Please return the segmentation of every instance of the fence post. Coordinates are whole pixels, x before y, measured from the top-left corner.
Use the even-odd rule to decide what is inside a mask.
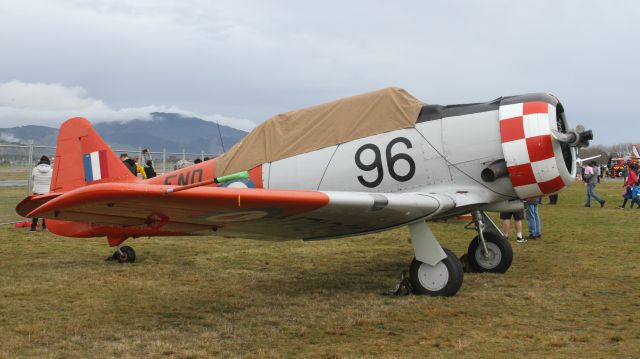
[[[163,173],[166,173],[166,148],[163,148],[162,155],[162,161],[163,169]]]
[[[29,144],[29,153],[27,171],[27,178],[28,176],[27,183],[27,195],[31,195],[31,189],[32,185],[31,180],[31,172],[33,168],[33,144]]]
[[[186,155],[184,147],[182,149],[182,159],[185,160],[186,160]]]

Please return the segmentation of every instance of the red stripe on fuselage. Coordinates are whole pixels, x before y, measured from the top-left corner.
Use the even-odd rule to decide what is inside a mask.
[[[99,153],[99,159],[101,175],[101,178],[106,178],[109,176],[108,171],[107,157],[107,153],[105,150],[101,150],[97,153]]]

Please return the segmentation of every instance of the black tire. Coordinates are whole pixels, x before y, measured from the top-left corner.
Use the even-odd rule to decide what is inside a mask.
[[[462,264],[455,254],[446,248],[442,248],[448,256],[435,266],[431,266],[414,258],[411,263],[410,270],[410,279],[414,294],[434,296],[452,296],[456,294],[460,288],[462,284],[464,276]]]
[[[116,251],[114,254],[119,263],[134,263],[136,259],[136,255],[135,252],[132,247],[128,246],[124,246],[119,249],[122,254],[120,254]]]
[[[477,272],[481,272],[504,273],[508,270],[512,263],[513,257],[513,252],[510,243],[502,236],[489,232],[484,232],[483,235],[490,255],[485,259],[481,246],[479,236],[476,236],[469,245],[467,254],[468,261],[471,268]]]

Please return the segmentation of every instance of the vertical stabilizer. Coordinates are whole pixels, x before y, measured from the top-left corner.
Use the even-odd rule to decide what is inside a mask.
[[[51,192],[65,192],[80,187],[97,183],[120,181],[129,182],[139,180],[126,167],[93,128],[90,122],[84,118],[76,117],[64,122],[59,129],[51,188]]]

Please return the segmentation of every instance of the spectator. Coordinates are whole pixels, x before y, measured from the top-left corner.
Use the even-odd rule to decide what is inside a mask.
[[[625,192],[623,195],[623,203],[619,208],[624,209],[628,200],[632,199],[633,193],[633,187],[637,185],[638,179],[637,172],[636,174],[637,169],[637,165],[628,165],[624,167],[627,168],[628,173],[627,178],[623,186],[625,188]],[[632,200],[631,207],[634,205]]]
[[[626,183],[629,171],[628,164],[625,164],[622,171],[623,183]]]
[[[146,174],[147,178],[152,178],[158,175],[155,171],[153,163],[153,159],[149,150],[145,148],[145,149],[142,150],[143,159],[142,160],[144,163],[144,170]]]
[[[146,173],[144,167],[144,166],[139,163],[139,157],[136,156],[134,162],[136,169],[136,177],[139,173],[141,175],[142,179],[147,179]]]
[[[204,156],[203,161],[207,161],[211,159],[209,157],[205,157]]]
[[[52,170],[49,158],[43,155],[36,166],[32,171],[31,177],[33,182],[33,187],[32,191],[34,195],[40,195],[49,193],[52,176]],[[39,218],[33,217],[30,231],[36,231],[37,222]],[[46,230],[46,225],[44,217],[42,220],[42,231]]]
[[[120,159],[135,177],[137,174],[137,170],[135,161],[134,161],[128,157],[127,153],[123,153],[120,155]]]
[[[184,159],[183,159],[176,161],[175,168],[176,170],[184,168],[192,165],[193,163]]]
[[[203,161],[199,158],[196,158],[193,163],[196,164],[200,163]]]
[[[525,210],[528,227],[529,235],[527,239],[535,240],[541,238],[541,223],[538,211],[539,198],[531,198],[526,200],[525,201]]]
[[[638,209],[640,209],[640,175],[637,177],[639,177],[638,181],[632,190],[632,198],[630,206],[630,208],[633,208],[633,205],[634,203],[638,204]]]
[[[601,171],[600,166],[594,163],[593,167],[595,175],[596,175],[597,182],[599,185],[601,178]]]
[[[144,170],[146,174],[146,178],[150,179],[151,178],[156,177],[157,175],[153,167],[153,165],[152,160],[147,160],[146,163],[146,167],[145,165]]]
[[[592,197],[599,202],[601,207],[604,207],[606,201],[597,195],[594,190],[596,186],[597,182],[597,177],[595,171],[593,167],[596,165],[595,161],[592,161],[585,166],[584,171],[583,179],[586,183],[587,188],[586,199],[585,207],[590,207],[591,197]]]
[[[513,217],[515,225],[516,231],[516,240],[518,243],[522,243],[526,242],[522,235],[522,220],[524,216],[523,211],[519,211],[505,212],[500,212],[500,218],[503,223],[503,231],[506,238],[508,239],[509,234],[511,225],[510,219]]]
[[[558,200],[558,194],[551,194],[553,195],[549,195],[549,204],[552,205],[556,205]]]

